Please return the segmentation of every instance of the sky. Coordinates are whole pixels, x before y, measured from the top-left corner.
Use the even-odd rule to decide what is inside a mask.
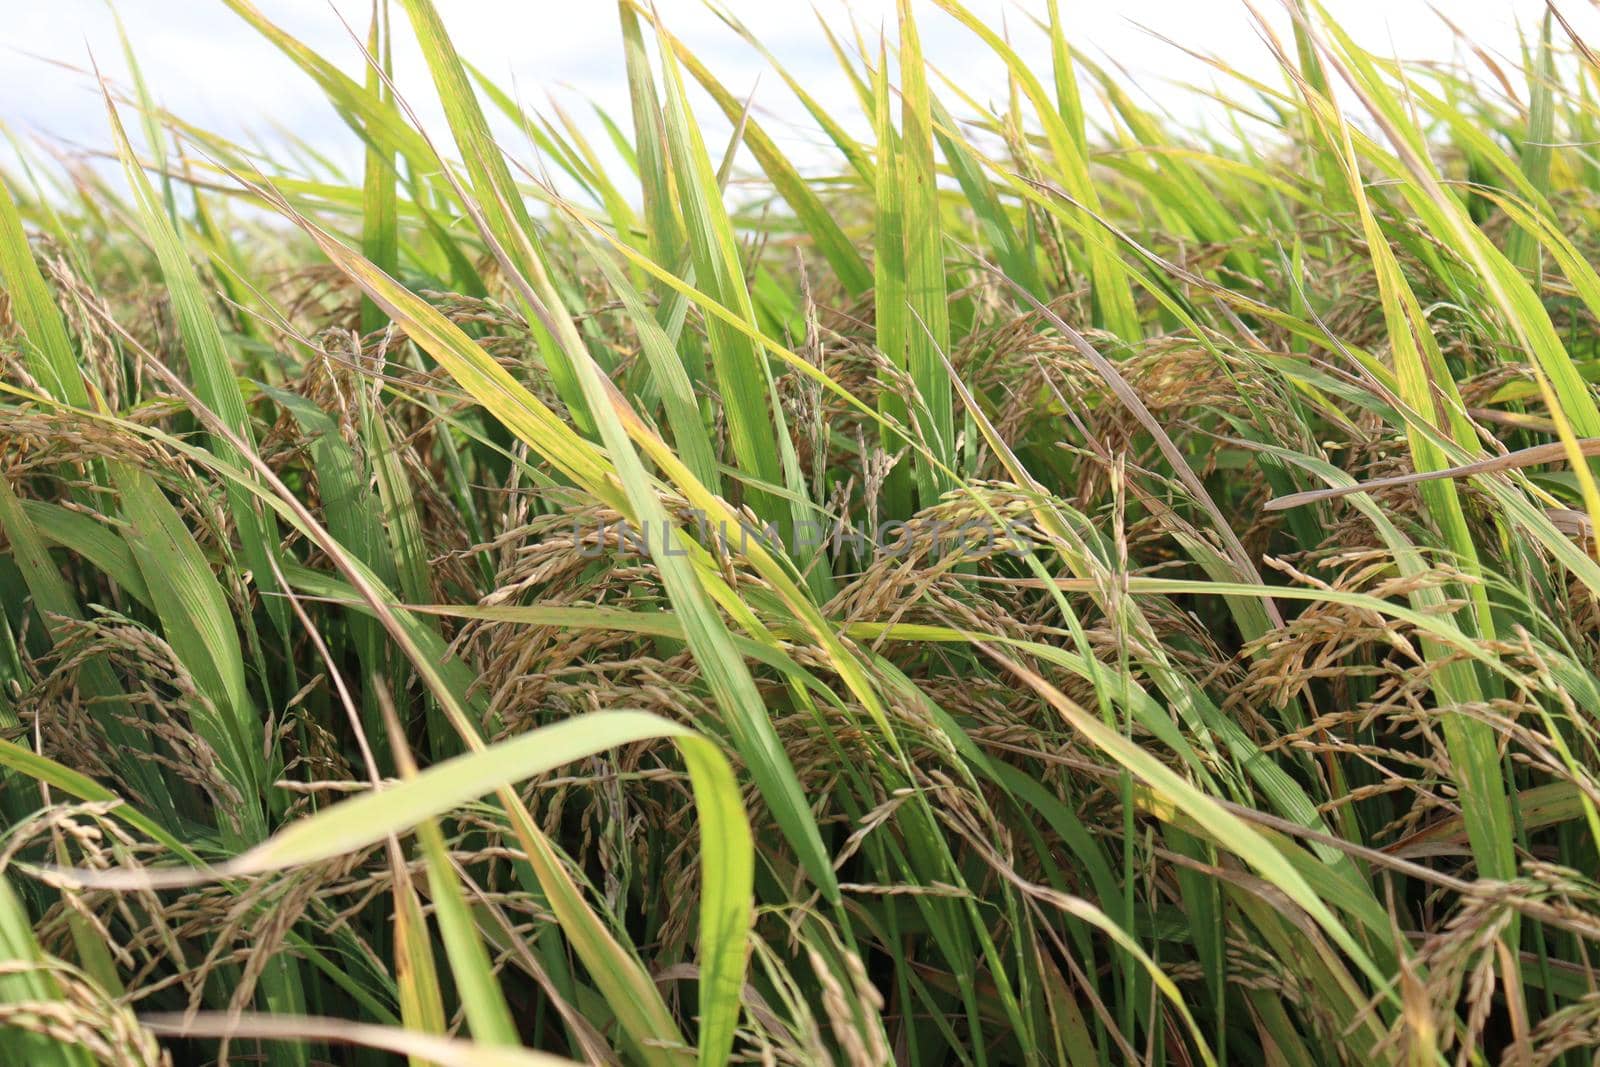
[[[340,163],[353,166],[360,158],[355,140],[307,77],[219,0],[117,0],[116,6],[153,93],[165,107],[199,125],[238,139],[272,141],[285,128]],[[629,113],[615,6],[605,0],[437,0],[460,52],[531,107],[546,110],[555,99],[597,143],[605,141],[588,103],[602,106],[626,126]],[[106,112],[85,69],[91,56],[109,78],[127,80],[109,0],[0,0],[0,121],[23,138],[45,135],[73,145],[103,149],[108,143]],[[1219,57],[1242,71],[1266,75],[1273,68],[1242,0],[1059,0],[1074,48],[1120,64],[1135,92],[1183,117],[1204,117],[1195,98],[1175,86],[1184,79],[1209,84],[1213,75],[1160,36]],[[817,20],[849,38],[849,13],[873,41],[880,26],[894,24],[893,0],[780,0],[724,0],[826,107],[851,114],[855,101],[842,79]],[[767,130],[799,161],[823,156],[822,138],[776,76],[698,0],[656,0],[662,18],[736,94],[750,94]],[[1353,36],[1371,49],[1414,59],[1447,59],[1460,51],[1456,37],[1425,0],[1324,0],[1328,9]],[[269,19],[359,76],[361,55],[340,15],[363,34],[372,0],[254,0]],[[998,63],[967,32],[927,0],[912,0],[929,61],[979,100],[1002,99],[1006,85]],[[1460,29],[1490,52],[1516,58],[1519,27],[1536,27],[1544,0],[1447,0],[1440,6]],[[395,3],[397,85],[426,125],[442,124],[420,55],[409,44],[399,3]],[[990,25],[1008,25],[1019,51],[1048,63],[1047,46],[1027,20],[1043,11],[1043,0],[966,0]],[[1600,12],[1583,0],[1565,0],[1562,10],[1582,34],[1600,43]],[[1281,24],[1281,0],[1256,0]],[[719,121],[711,122],[707,142],[715,145]]]

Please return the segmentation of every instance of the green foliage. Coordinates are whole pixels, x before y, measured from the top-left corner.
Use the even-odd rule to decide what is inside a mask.
[[[0,175],[0,1052],[9,1064],[268,1059],[272,1064],[801,1063],[1587,1064],[1600,1042],[1591,960],[1600,936],[1600,571],[1599,273],[1596,56],[1554,12],[1523,45],[1524,69],[1410,65],[1363,49],[1313,0],[1293,4],[1293,42],[1262,26],[1282,77],[1257,82],[1216,61],[1218,127],[1188,130],[1149,110],[1073,36],[1070,4],[992,27],[954,0],[901,4],[883,34],[819,25],[859,111],[833,114],[726,9],[712,10],[774,68],[780,86],[743,99],[645,3],[618,0],[629,117],[598,115],[618,168],[558,104],[538,114],[456,52],[444,3],[376,4],[353,56],[319,56],[246,0],[224,2],[320,87],[365,149],[353,178],[292,141],[273,160],[158,109],[144,83],[105,89],[121,186],[67,157]],[[921,50],[934,19],[1001,61],[1011,90],[998,107],[974,100]],[[791,158],[761,104],[768,91],[791,92],[838,152],[831,166]],[[450,136],[414,129],[391,56],[414,35]],[[707,101],[734,132],[712,144],[693,107]]]

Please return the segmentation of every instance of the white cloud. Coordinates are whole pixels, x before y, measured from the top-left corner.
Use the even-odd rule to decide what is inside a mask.
[[[165,105],[199,125],[233,136],[270,135],[274,125],[292,131],[320,151],[351,164],[358,158],[354,140],[308,78],[218,0],[122,0],[118,6],[152,90]],[[592,100],[626,125],[629,109],[614,7],[594,0],[445,0],[440,6],[461,52],[532,106],[542,107],[553,92],[599,146],[606,140],[583,101]],[[1109,3],[1060,0],[1074,45],[1124,65],[1136,89],[1162,105],[1192,110],[1193,100],[1170,86],[1171,79],[1214,80],[1206,67],[1152,36],[1142,26],[1253,74],[1271,76],[1271,65],[1240,0],[1123,0]],[[822,140],[775,75],[698,0],[657,0],[665,22],[703,57],[733,91],[745,94],[759,83],[756,100],[780,142],[801,154]],[[37,59],[15,56],[0,64],[0,120],[92,146],[106,144],[104,109],[89,79]],[[109,76],[125,80],[126,70],[106,0],[0,0],[12,48],[84,67],[90,51]],[[847,114],[855,111],[854,95],[838,71],[808,2],[728,0],[728,5],[826,105]],[[1446,59],[1458,48],[1452,35],[1425,0],[1329,0],[1328,8],[1366,46],[1412,58]],[[1003,99],[1006,84],[1000,66],[977,41],[925,0],[915,0],[927,54],[941,70],[979,100]],[[350,71],[359,73],[359,54],[336,12],[364,33],[369,0],[256,0],[268,17]],[[1544,8],[1541,0],[1457,0],[1448,7],[1450,17],[1475,40],[1504,55],[1516,55],[1516,19],[1532,27]],[[1045,44],[1028,20],[1043,4],[968,0],[993,25],[1003,19],[1020,51],[1047,62]],[[420,56],[402,32],[396,60],[400,87],[430,125],[439,121]],[[870,40],[895,17],[893,0],[854,0],[849,9]],[[841,39],[852,39],[844,0],[818,0],[818,8]],[[1582,30],[1600,38],[1600,15],[1589,8],[1568,13]],[[403,30],[404,15],[395,4],[395,20]]]

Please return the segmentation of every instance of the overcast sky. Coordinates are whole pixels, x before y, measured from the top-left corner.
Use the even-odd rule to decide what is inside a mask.
[[[119,0],[117,5],[151,88],[163,105],[197,124],[237,137],[272,138],[274,126],[287,128],[337,160],[357,160],[355,142],[311,81],[218,0]],[[615,7],[606,0],[440,0],[440,9],[462,54],[530,104],[543,108],[552,94],[579,121],[594,126],[584,101],[594,101],[626,124],[628,110]],[[119,79],[126,72],[107,0],[0,0],[9,53],[0,58],[0,119],[23,135],[43,132],[90,147],[106,145],[105,111],[88,78],[48,62],[85,66],[91,52],[107,75]],[[1119,62],[1146,100],[1192,112],[1194,102],[1170,86],[1173,79],[1212,80],[1205,68],[1152,35],[1152,31],[1261,75],[1271,68],[1241,0],[1060,0],[1075,46]],[[697,0],[656,0],[665,23],[693,46],[732,91],[754,95],[770,131],[802,160],[820,140],[776,76],[760,77],[763,63]],[[818,16],[849,37],[845,0],[787,0],[727,0],[728,4],[824,103],[853,113],[853,102],[818,26]],[[1424,0],[1324,0],[1341,23],[1367,47],[1411,58],[1444,59],[1459,50],[1452,33]],[[359,72],[359,53],[339,19],[340,12],[363,33],[371,0],[255,0],[267,16],[351,72]],[[1004,76],[979,43],[926,0],[914,0],[930,60],[980,100],[1004,97]],[[1543,0],[1446,0],[1440,6],[1461,29],[1492,52],[1515,57],[1518,25],[1535,27]],[[438,119],[420,57],[409,47],[403,13],[396,3],[397,74],[402,91],[429,123]],[[1038,56],[1043,42],[1025,30],[1028,13],[1043,11],[1043,0],[967,0],[995,25],[1006,19],[1020,51]],[[893,0],[850,0],[848,9],[870,35],[893,18]],[[1600,43],[1600,15],[1584,0],[1565,0],[1563,11],[1585,35]],[[1279,0],[1257,0],[1276,16]]]

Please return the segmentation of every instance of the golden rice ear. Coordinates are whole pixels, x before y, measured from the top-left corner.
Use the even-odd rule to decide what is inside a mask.
[[[1563,508],[1546,508],[1545,514],[1557,529],[1577,543],[1584,552],[1592,556],[1595,554],[1596,542],[1593,524],[1586,513],[1577,509]]]

